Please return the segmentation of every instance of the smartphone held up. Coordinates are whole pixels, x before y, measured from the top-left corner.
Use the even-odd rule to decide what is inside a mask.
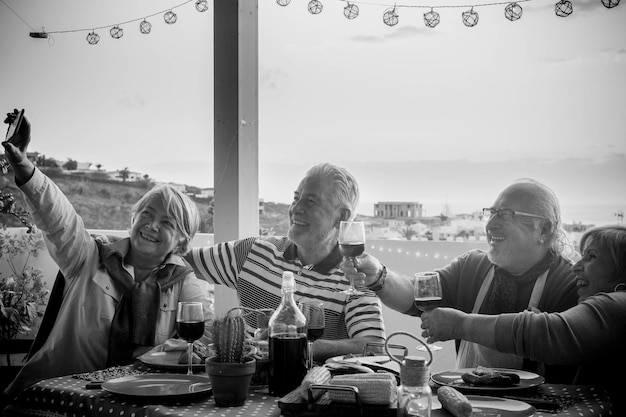
[[[15,109],[14,113],[8,113],[4,122],[9,124],[5,140],[6,141],[14,145],[19,147],[22,142],[26,140],[28,135],[20,135],[20,129],[22,126],[24,118],[24,109],[20,110]]]

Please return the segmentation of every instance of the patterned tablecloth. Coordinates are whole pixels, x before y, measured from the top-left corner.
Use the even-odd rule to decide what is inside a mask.
[[[89,381],[71,375],[44,380],[32,386],[19,397],[16,402],[5,410],[5,415],[24,416],[57,417],[61,415],[69,417],[142,417],[146,416],[204,417],[221,416],[253,417],[278,416],[282,414],[278,404],[278,398],[267,395],[267,387],[252,387],[246,403],[239,407],[216,407],[212,396],[203,397],[191,402],[187,400],[179,402],[160,402],[155,399],[154,403],[145,403],[117,396],[100,388],[88,388]],[[605,391],[591,386],[580,386],[544,384],[537,388],[535,397],[554,400],[562,405],[562,409],[555,413],[547,411],[538,411],[535,415],[539,417],[575,417],[612,416],[610,400]],[[140,368],[134,365],[132,369],[147,372],[164,372],[160,370]],[[438,409],[433,415],[443,416],[448,414]]]

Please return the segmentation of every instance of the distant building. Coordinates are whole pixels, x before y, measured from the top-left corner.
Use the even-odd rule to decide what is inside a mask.
[[[200,193],[196,194],[196,197],[199,198],[207,198],[205,199],[213,198],[214,196],[214,188],[201,188],[200,191]]]
[[[376,218],[405,220],[423,218],[423,208],[421,203],[415,202],[379,202],[374,205],[374,215]]]
[[[123,176],[120,169],[113,171],[109,171],[105,172],[106,176],[111,180],[120,182],[124,181]],[[143,175],[139,172],[127,171],[127,175],[125,181],[129,182],[138,181],[143,179]]]

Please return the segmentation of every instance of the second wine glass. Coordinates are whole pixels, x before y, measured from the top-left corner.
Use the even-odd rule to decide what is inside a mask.
[[[422,272],[414,274],[414,301],[416,305],[420,310],[425,311],[438,306],[442,299],[442,295],[440,279],[438,272]],[[442,350],[441,346],[433,344],[428,344],[429,349],[433,351]],[[424,350],[424,346],[419,346],[418,350]]]
[[[187,375],[193,375],[193,364],[192,360],[193,354],[193,342],[196,340],[201,338],[204,333],[204,321],[203,304],[200,302],[179,302],[177,307],[176,324],[177,330],[179,337],[187,341],[188,368]]]
[[[341,221],[340,225],[338,241],[340,253],[346,258],[354,262],[354,258],[362,254],[365,248],[365,233],[364,222],[360,221]],[[341,292],[349,294],[360,294],[360,292],[355,288],[353,280],[351,278],[349,288]]]
[[[309,370],[313,367],[313,342],[321,337],[324,333],[325,321],[324,302],[312,301],[308,301],[304,302],[301,302],[297,305],[306,318],[308,346],[308,357],[307,361]]]

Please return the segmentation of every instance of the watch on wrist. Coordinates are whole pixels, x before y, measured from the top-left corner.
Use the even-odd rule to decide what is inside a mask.
[[[384,287],[387,274],[387,270],[385,265],[382,265],[382,269],[378,276],[376,281],[371,285],[365,286],[370,290],[375,291],[379,291],[383,289]]]

